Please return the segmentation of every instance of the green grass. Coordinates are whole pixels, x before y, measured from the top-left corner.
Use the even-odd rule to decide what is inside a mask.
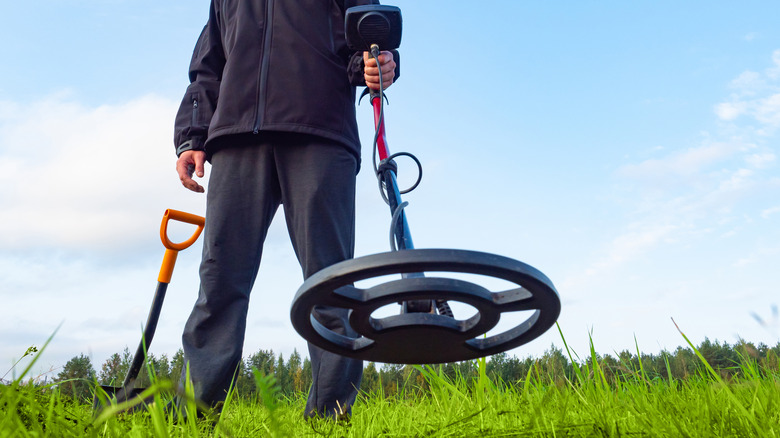
[[[582,361],[567,347],[566,352],[577,365],[571,377],[548,374],[541,365],[532,367],[524,379],[516,382],[491,381],[486,372],[486,361],[479,360],[476,378],[448,377],[436,366],[416,367],[424,380],[424,385],[409,383],[396,395],[363,394],[354,407],[350,423],[324,420],[305,421],[302,416],[306,394],[298,394],[289,399],[282,396],[272,377],[254,373],[258,391],[251,400],[233,394],[216,423],[184,417],[175,409],[168,413],[164,408],[174,386],[168,382],[154,382],[149,392],[156,402],[134,413],[123,412],[124,406],[114,406],[98,413],[93,412],[91,400],[73,401],[63,397],[56,388],[23,383],[32,363],[9,385],[0,387],[0,436],[188,437],[201,436],[243,437],[248,436],[290,437],[309,436],[338,437],[507,437],[576,437],[607,436],[688,437],[780,437],[780,370],[764,367],[744,355],[735,365],[741,371],[727,381],[709,365],[683,334],[702,362],[701,373],[685,379],[648,377],[640,360],[638,366],[623,362],[621,373],[607,373],[591,342],[590,358]]]

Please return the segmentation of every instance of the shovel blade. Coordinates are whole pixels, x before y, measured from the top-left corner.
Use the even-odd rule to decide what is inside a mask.
[[[105,392],[107,397],[101,397],[95,396],[93,403],[94,408],[102,409],[107,407],[114,403],[116,404],[120,404],[137,399],[140,402],[127,409],[134,411],[140,409],[144,406],[153,402],[153,395],[144,399],[140,399],[140,395],[148,388],[130,388],[107,386],[101,385],[100,388]]]

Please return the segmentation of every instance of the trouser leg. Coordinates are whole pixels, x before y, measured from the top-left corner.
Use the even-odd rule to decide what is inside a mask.
[[[271,145],[264,144],[223,149],[214,154],[211,161],[212,166],[208,189],[203,254],[200,269],[201,284],[198,298],[185,327],[182,339],[184,352],[197,398],[212,405],[224,400],[241,359],[246,325],[249,297],[260,263],[263,243],[269,226],[281,199]]]
[[[302,143],[293,147],[277,148],[276,152],[282,199],[288,230],[305,278],[330,265],[353,257],[354,252],[355,200],[355,179],[357,171],[357,160],[342,145],[311,137],[302,137]],[[324,415],[332,416],[341,411],[349,412],[357,396],[363,368],[362,361],[343,357],[309,344],[313,380],[305,411],[306,416]],[[356,333],[348,328],[348,309],[324,307],[316,310],[315,315],[322,324],[336,332],[355,337]]]

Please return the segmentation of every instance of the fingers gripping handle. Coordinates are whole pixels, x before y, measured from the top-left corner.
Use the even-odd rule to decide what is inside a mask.
[[[166,249],[158,279],[162,283],[170,283],[171,278],[178,253],[178,252],[187,248],[193,244],[199,237],[205,225],[205,218],[192,214],[171,209],[167,209],[162,220],[160,231],[161,240]],[[197,229],[190,238],[183,242],[179,243],[174,243],[168,238],[167,231],[169,220],[173,220],[196,225]]]

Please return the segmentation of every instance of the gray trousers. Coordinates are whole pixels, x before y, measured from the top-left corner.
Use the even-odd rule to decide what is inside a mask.
[[[208,404],[215,405],[224,399],[242,357],[249,298],[260,264],[264,240],[276,210],[282,204],[290,237],[305,278],[330,265],[354,257],[355,181],[358,167],[357,160],[343,145],[321,138],[307,135],[275,133],[257,137],[255,143],[219,149],[211,158],[212,165],[208,189],[203,254],[200,269],[201,284],[198,298],[183,332],[183,349],[197,397]],[[364,363],[331,353],[309,344],[313,381],[304,415],[333,415],[337,405],[351,407],[356,399]],[[346,329],[347,309],[321,308],[315,316],[324,324],[335,331],[352,336]],[[292,298],[295,291],[282,291]]]

